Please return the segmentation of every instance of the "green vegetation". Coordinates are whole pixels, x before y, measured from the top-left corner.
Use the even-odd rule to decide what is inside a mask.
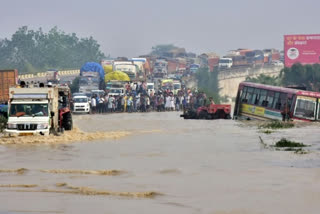
[[[301,148],[306,147],[308,146],[302,143],[297,142],[285,139],[286,138],[283,138],[275,144],[274,147],[276,147],[276,150],[281,151],[294,151],[295,154],[308,154],[309,152]]]
[[[5,129],[7,124],[7,120],[4,116],[0,115],[0,132],[1,132]]]
[[[263,130],[262,133],[266,134],[270,134],[274,132],[270,130]]]
[[[266,123],[259,126],[259,128],[270,129],[280,129],[291,128],[295,126],[293,125],[295,124],[286,122],[278,121],[273,121]]]
[[[282,147],[280,148],[286,147],[290,147],[288,148],[295,147],[305,147],[307,146],[302,143],[297,142],[288,140],[286,138],[282,138],[280,141],[276,142],[275,147],[279,147],[277,148]]]
[[[78,38],[75,33],[67,34],[56,27],[52,28],[48,33],[43,32],[41,28],[35,31],[33,30],[29,30],[27,26],[23,26],[16,31],[12,36],[11,39],[0,40],[0,69],[18,69],[20,73],[29,73],[42,72],[51,69],[71,69],[80,68],[86,61],[99,61],[104,58],[104,54],[100,50],[100,45],[92,37],[86,38]]]
[[[314,91],[319,91],[320,89],[320,66],[319,64],[309,65],[302,65],[298,63],[294,65],[290,68],[285,68],[282,70],[280,75],[282,79],[282,85],[286,85],[302,86],[306,87],[307,90]]]
[[[248,77],[247,76],[246,81],[251,82],[264,84],[268,85],[279,86],[281,85],[281,78],[277,77],[278,76],[273,77],[262,74],[261,74],[257,77]]]
[[[248,77],[245,81],[270,85],[279,86],[299,86],[306,87],[307,90],[314,91],[320,91],[320,64],[308,65],[304,65],[297,63],[290,68],[286,68],[282,69],[280,75],[275,77],[272,77],[262,74],[257,77],[253,78],[254,77]]]
[[[212,97],[215,103],[220,103],[221,101],[221,97],[219,96],[219,92],[218,75],[218,71],[209,72],[209,68],[207,67],[203,67],[199,69],[195,75],[197,80],[198,80],[198,91],[200,91],[206,93],[207,97]]]

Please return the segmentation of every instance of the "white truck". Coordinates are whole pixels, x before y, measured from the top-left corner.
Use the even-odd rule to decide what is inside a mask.
[[[154,68],[153,73],[154,77],[159,78],[165,78],[167,76],[168,72],[168,62],[166,60],[162,59],[157,59],[154,65]]]
[[[130,80],[136,80],[138,77],[138,66],[132,63],[134,62],[130,61],[115,61],[113,65],[113,70],[116,71],[121,71],[125,73],[129,76]]]
[[[71,130],[73,126],[69,100],[70,100],[70,89],[67,87],[53,86],[55,87],[39,88],[10,88],[9,91],[8,120],[7,126],[5,133],[9,135],[20,135],[20,136],[41,134],[42,135],[48,135],[52,133],[56,134],[65,130]]]
[[[231,68],[233,64],[233,62],[232,58],[228,58],[224,57],[226,58],[220,58],[218,66],[220,67],[218,68]]]

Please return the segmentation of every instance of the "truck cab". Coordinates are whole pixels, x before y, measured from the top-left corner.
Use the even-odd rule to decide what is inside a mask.
[[[232,58],[220,58],[219,63],[219,68],[231,68],[233,64],[233,62]]]
[[[47,135],[51,133],[56,133],[62,130],[72,130],[72,118],[69,103],[69,88],[65,87],[49,87],[47,88],[10,88],[8,111],[8,121],[5,133],[12,135]]]

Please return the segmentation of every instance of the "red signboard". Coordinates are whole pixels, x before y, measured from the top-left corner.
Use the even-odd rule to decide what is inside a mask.
[[[319,63],[320,65],[320,34],[313,34],[311,35],[285,35],[284,38],[284,45],[285,65],[286,67],[290,67],[295,63],[308,64],[312,64]]]

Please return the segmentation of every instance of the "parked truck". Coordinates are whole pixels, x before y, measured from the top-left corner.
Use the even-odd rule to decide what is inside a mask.
[[[67,130],[71,130],[73,126],[72,117],[70,109],[70,89],[66,86],[53,86],[55,87],[33,88],[22,88],[10,87],[9,92],[8,121],[5,133],[9,135],[17,135],[21,136],[32,135],[48,135],[51,133],[55,134]]]
[[[91,93],[93,89],[94,90],[104,90],[105,86],[104,80],[105,74],[103,67],[99,64],[94,62],[87,62],[81,67],[80,72],[79,91],[79,92],[84,93]]]
[[[131,81],[136,81],[139,77],[139,73],[138,75],[139,69],[137,65],[136,65],[131,61],[115,61],[113,65],[113,70],[116,71],[121,71],[127,74],[129,77]]]
[[[13,69],[9,70],[0,70],[0,104],[4,104],[8,102],[9,98],[9,88],[12,87],[16,86],[18,81],[18,72],[16,69]]]
[[[154,77],[159,78],[165,78],[167,76],[168,72],[168,62],[166,60],[162,59],[157,59],[154,65],[153,73]]]

